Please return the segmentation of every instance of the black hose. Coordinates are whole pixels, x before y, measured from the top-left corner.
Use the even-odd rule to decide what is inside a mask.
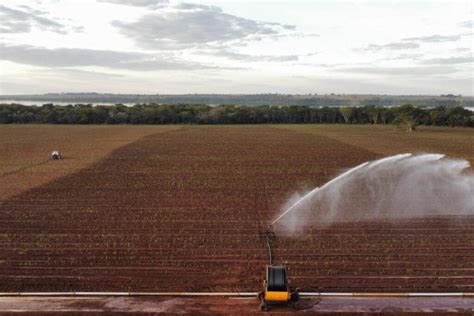
[[[267,234],[266,240],[268,249],[269,257],[269,265],[272,265],[272,256],[271,241],[268,235]]]
[[[275,234],[272,229],[271,226],[268,226],[265,230],[261,231],[260,232],[261,237],[265,238],[266,245],[268,250],[269,258],[269,265],[272,265],[273,261],[272,250],[272,239],[276,238],[275,237]]]

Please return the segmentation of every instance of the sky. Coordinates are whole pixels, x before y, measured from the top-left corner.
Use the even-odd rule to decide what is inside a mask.
[[[0,94],[23,94],[79,92],[155,94],[210,93],[367,94],[422,94],[429,95],[451,94],[474,95],[474,1],[451,1],[420,0],[416,1],[374,0],[341,1],[279,0],[204,0],[200,1],[152,0],[0,0]]]

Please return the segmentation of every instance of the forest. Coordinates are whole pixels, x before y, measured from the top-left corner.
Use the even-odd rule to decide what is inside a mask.
[[[421,108],[408,104],[396,107],[387,107],[371,105],[356,107],[320,107],[298,106],[255,106],[225,105],[211,106],[207,105],[185,104],[172,105],[164,104],[137,104],[133,106],[117,105],[94,105],[89,104],[61,105],[45,104],[41,106],[27,106],[19,104],[0,104],[0,124],[24,124],[28,123],[53,124],[396,124],[412,130],[419,125],[450,126],[455,127],[474,127],[474,112],[460,107],[449,107]]]

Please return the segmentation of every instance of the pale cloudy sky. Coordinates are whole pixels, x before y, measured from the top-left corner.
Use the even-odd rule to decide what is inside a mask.
[[[307,93],[443,94],[448,93],[474,95],[474,1],[423,1],[254,0],[204,0],[200,1],[150,0],[0,0],[0,94],[21,94],[54,92],[167,93]]]

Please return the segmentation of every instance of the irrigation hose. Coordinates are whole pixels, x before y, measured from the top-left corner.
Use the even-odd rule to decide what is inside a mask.
[[[266,241],[268,249],[269,255],[269,263],[271,267],[272,264],[272,255],[271,242],[269,237],[267,234],[266,239]]]
[[[262,230],[259,231],[260,237],[265,239],[265,241],[269,256],[269,265],[272,265],[273,263],[272,250],[272,238],[276,237],[275,236],[275,233],[273,232],[272,227],[270,224],[266,229]]]

